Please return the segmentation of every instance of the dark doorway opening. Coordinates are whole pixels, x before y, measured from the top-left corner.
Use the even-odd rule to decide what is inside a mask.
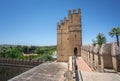
[[[74,55],[77,56],[77,48],[74,48]]]

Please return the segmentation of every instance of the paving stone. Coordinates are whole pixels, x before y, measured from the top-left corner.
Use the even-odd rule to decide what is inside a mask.
[[[59,62],[54,62],[50,63],[44,63],[40,65],[25,72],[7,81],[64,81],[65,80],[64,75],[68,68],[67,63]]]
[[[50,63],[44,63],[33,68],[13,78],[7,81],[68,81],[65,77],[64,76],[68,69],[68,67],[67,63],[63,62],[54,62]],[[78,70],[81,71],[81,76],[83,80],[84,81],[120,81],[120,73],[106,73],[92,72],[92,70],[90,68],[81,57],[77,57],[76,62],[77,60]],[[69,81],[73,81],[74,81],[71,76],[71,79]],[[67,75],[70,76],[72,75]]]
[[[77,57],[76,61],[78,66],[78,70],[80,71],[91,72],[92,72],[91,68],[88,66],[82,58],[83,57]]]
[[[120,75],[119,75],[116,73],[104,73],[90,72],[81,72],[82,74],[83,81],[120,81]]]

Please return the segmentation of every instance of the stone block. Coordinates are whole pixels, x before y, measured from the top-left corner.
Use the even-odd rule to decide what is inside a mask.
[[[99,52],[99,53],[101,56],[100,61],[101,59],[101,63],[103,70],[105,68],[112,69],[113,67],[112,59],[111,52],[111,44],[110,43],[108,44],[103,44]]]
[[[99,53],[100,47],[99,45],[96,45],[93,50],[94,53],[97,54]]]
[[[120,47],[118,47],[116,43],[113,43],[111,47],[112,60],[114,70],[119,71],[120,73]]]

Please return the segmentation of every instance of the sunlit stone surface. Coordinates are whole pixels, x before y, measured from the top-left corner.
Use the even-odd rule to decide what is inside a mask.
[[[54,62],[50,63],[44,63],[40,65],[25,72],[7,81],[64,81],[65,78],[64,77],[65,72],[66,72],[68,67],[67,64],[68,63],[58,62]]]

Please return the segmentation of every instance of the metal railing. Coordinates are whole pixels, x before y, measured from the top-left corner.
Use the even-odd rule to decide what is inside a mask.
[[[78,66],[76,60],[76,56],[74,54],[73,59],[73,68],[75,75],[75,77],[76,81],[83,81],[82,75],[80,70],[80,72],[79,73]]]
[[[83,81],[83,79],[81,71],[79,73],[79,81]]]
[[[74,56],[71,56],[69,57],[68,68],[69,73],[67,73],[71,76],[69,78],[70,80],[71,81],[73,79],[76,81],[83,81],[82,75],[81,71],[79,71],[77,63],[77,58],[74,54]],[[69,80],[68,79],[68,81],[69,81]]]
[[[74,54],[73,59],[73,68],[75,75],[75,77],[76,81],[79,81],[79,77],[78,74],[79,76],[78,72],[76,60],[76,56]]]

